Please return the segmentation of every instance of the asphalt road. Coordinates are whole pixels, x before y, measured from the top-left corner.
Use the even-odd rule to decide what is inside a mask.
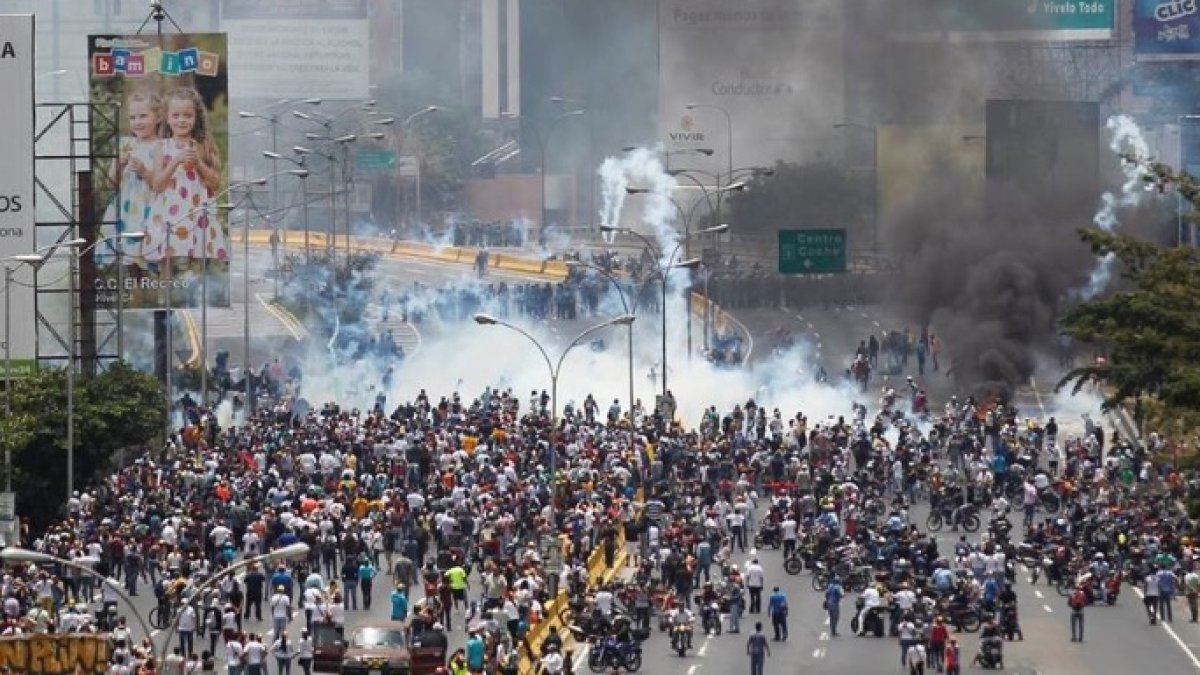
[[[1034,587],[1022,571],[1015,586],[1024,640],[1005,643],[1005,673],[1025,675],[1069,675],[1148,672],[1176,675],[1200,673],[1200,664],[1192,654],[1200,652],[1200,627],[1187,622],[1186,606],[1177,602],[1174,625],[1149,626],[1139,597],[1126,585],[1115,607],[1091,607],[1085,610],[1085,643],[1070,643],[1069,612],[1065,599],[1043,580]],[[900,655],[896,638],[855,637],[849,630],[855,596],[850,593],[843,599],[838,638],[831,636],[827,615],[822,609],[823,594],[813,591],[808,570],[794,577],[784,572],[780,551],[767,550],[757,553],[767,572],[765,597],[776,584],[787,595],[790,611],[788,641],[781,643],[771,642],[772,656],[767,660],[766,673],[820,672],[824,675],[858,675],[899,671]],[[763,621],[766,636],[773,635],[767,616],[744,614],[741,635],[704,636],[697,632],[694,651],[682,658],[671,650],[667,635],[656,630],[643,645],[643,673],[683,673],[687,675],[732,675],[750,670],[745,643],[755,621]],[[977,634],[956,634],[967,664],[978,651]],[[951,554],[958,535],[944,529],[938,536],[940,551]],[[923,529],[928,508],[919,504],[910,515]],[[741,566],[749,557],[749,553],[734,557]],[[964,667],[962,672],[979,672],[979,667]]]

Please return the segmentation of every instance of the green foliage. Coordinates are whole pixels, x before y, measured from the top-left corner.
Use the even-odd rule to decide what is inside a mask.
[[[768,234],[773,236],[778,228],[831,227],[852,228],[870,216],[872,184],[868,173],[849,171],[831,162],[821,161],[801,165],[782,161],[775,163],[772,175],[758,175],[748,180],[746,189],[729,197],[729,222],[737,223],[738,233]]]
[[[1096,230],[1081,230],[1081,236],[1099,256],[1112,255],[1121,269],[1122,286],[1114,292],[1070,308],[1061,320],[1062,329],[1077,340],[1102,345],[1107,353],[1105,361],[1072,369],[1059,384],[1060,388],[1073,382],[1076,392],[1087,383],[1101,384],[1108,391],[1104,405],[1112,407],[1129,398],[1152,396],[1169,408],[1200,409],[1200,256],[1194,247],[1165,248],[1133,237]]]
[[[62,507],[66,494],[66,440],[67,418],[66,373],[61,369],[45,369],[28,378],[13,381],[11,397],[12,417],[0,421],[0,447],[11,448],[13,455],[13,482],[17,497],[17,510],[23,516],[29,516],[36,526],[54,518]],[[92,483],[108,469],[117,452],[127,448],[139,449],[160,435],[165,425],[165,394],[159,380],[120,362],[91,378],[77,377],[75,385],[75,483],[79,488]]]

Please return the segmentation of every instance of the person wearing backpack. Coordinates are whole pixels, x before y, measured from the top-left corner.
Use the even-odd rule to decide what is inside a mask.
[[[1087,603],[1085,594],[1082,588],[1076,588],[1070,597],[1068,603],[1071,610],[1070,624],[1071,628],[1071,642],[1082,642],[1084,631],[1084,609]]]

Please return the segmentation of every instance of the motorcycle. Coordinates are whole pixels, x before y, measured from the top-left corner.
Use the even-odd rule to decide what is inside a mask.
[[[946,604],[940,613],[944,617],[947,624],[957,627],[961,627],[964,632],[973,633],[979,631],[982,624],[982,618],[977,607],[971,606],[955,606],[951,604]]]
[[[960,526],[967,532],[972,533],[978,531],[981,525],[981,521],[976,508],[973,504],[959,506],[947,500],[931,511],[926,522],[927,529],[932,532],[939,532],[945,524],[950,524],[952,528]]]
[[[1077,578],[1074,584],[1069,583],[1069,577],[1064,576],[1057,585],[1057,592],[1064,597],[1069,597],[1076,588],[1081,588],[1084,592],[1087,604],[1092,605],[1098,601],[1097,590],[1097,581],[1092,573],[1085,573]],[[1115,605],[1120,593],[1123,576],[1120,572],[1113,572],[1103,581],[1104,601],[1109,607]]]
[[[1003,640],[1000,638],[988,638],[981,641],[978,662],[981,667],[985,669],[1004,669],[1003,654]]]
[[[889,611],[887,607],[883,606],[874,607],[865,613],[863,620],[863,630],[860,631],[860,616],[865,605],[865,601],[861,596],[856,599],[855,608],[855,613],[850,622],[850,628],[853,633],[866,635],[871,634],[878,638],[884,637],[885,633],[884,617]]]
[[[709,604],[702,609],[702,629],[706,635],[720,635],[722,631],[722,626],[720,608],[719,604],[714,602]]]
[[[594,673],[602,673],[609,669],[620,669],[627,672],[637,672],[642,664],[641,646],[636,642],[619,642],[616,637],[610,636],[596,640],[589,653],[588,664],[590,670]]]
[[[778,524],[768,522],[763,524],[759,531],[755,536],[755,548],[760,550],[767,547],[778,549],[782,547],[782,538],[781,529]]]
[[[691,623],[681,623],[671,627],[671,641],[672,649],[676,651],[680,657],[686,656],[687,652],[692,646],[693,628]]]
[[[805,566],[805,561],[803,556],[798,549],[785,558],[783,566],[786,573],[793,575],[797,575],[801,573]]]

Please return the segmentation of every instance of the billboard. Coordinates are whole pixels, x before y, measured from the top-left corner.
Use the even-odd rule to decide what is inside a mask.
[[[221,4],[222,29],[229,35],[230,56],[238,66],[231,72],[230,94],[236,99],[293,99],[317,97],[333,100],[365,99],[369,96],[370,38],[367,0],[223,0]]]
[[[0,258],[32,253],[35,247],[34,168],[34,39],[35,25],[33,15],[0,15],[0,92],[0,120],[4,120],[4,132],[0,137],[0,192]],[[32,372],[36,362],[35,290],[24,278],[25,283],[15,283],[7,291],[11,306],[6,311],[13,325],[7,327],[11,345],[0,345],[8,348],[13,362],[8,364],[10,375],[24,375]]]
[[[1133,21],[1135,54],[1144,55],[1179,55],[1200,53],[1200,0],[1135,0]]]
[[[226,40],[224,34],[167,34],[158,36],[89,35],[90,95],[91,103],[120,106],[118,116],[93,115],[91,130],[96,216],[103,237],[125,232],[144,232],[142,241],[103,244],[96,250],[98,305],[116,306],[119,275],[125,308],[199,307],[206,273],[209,305],[229,306],[230,247],[227,215],[216,207],[228,190],[228,105]]]
[[[659,0],[658,138],[669,151],[712,149],[714,153],[708,160],[693,153],[670,160],[675,165],[725,172],[728,168],[771,164],[780,159],[803,161],[834,155],[842,150],[842,137],[834,132],[814,133],[813,129],[828,130],[844,116],[844,9],[842,0],[815,0],[799,3],[794,0],[742,0],[736,4],[717,0]],[[731,145],[735,158],[725,156]]]
[[[919,6],[896,13],[895,31],[899,33],[935,40],[949,39],[964,42],[1048,41],[1082,41],[1112,39],[1115,23],[1117,0],[927,0]]]

